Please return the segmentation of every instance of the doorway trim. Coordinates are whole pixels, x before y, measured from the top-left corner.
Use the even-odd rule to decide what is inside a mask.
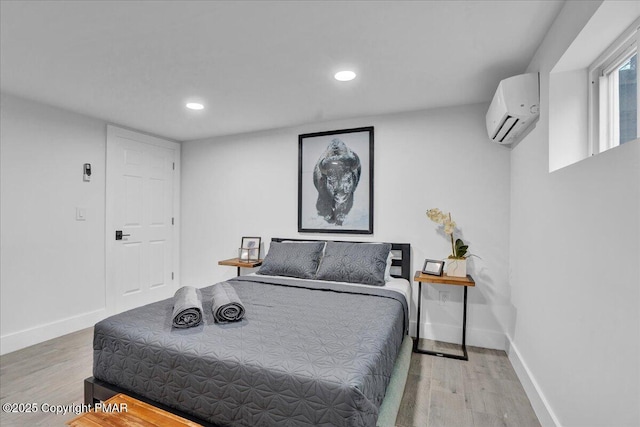
[[[175,151],[174,170],[172,186],[173,191],[172,204],[174,223],[172,230],[172,237],[174,244],[173,259],[174,284],[178,289],[180,284],[180,199],[181,145],[177,142],[127,129],[107,123],[106,140],[105,186],[105,298],[107,315],[116,314],[116,286],[114,274],[114,266],[115,258],[114,249],[115,245],[114,232],[115,228],[113,207],[115,195],[113,191],[114,185],[110,171],[116,154],[114,141],[115,137],[129,139]]]

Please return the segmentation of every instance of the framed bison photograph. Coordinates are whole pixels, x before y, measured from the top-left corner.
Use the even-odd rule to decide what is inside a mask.
[[[322,132],[299,135],[298,212],[298,232],[365,234],[373,234],[373,193],[374,127],[369,127],[356,128]]]

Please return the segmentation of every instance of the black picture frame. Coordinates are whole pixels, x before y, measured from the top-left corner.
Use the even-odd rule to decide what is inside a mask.
[[[261,237],[242,237],[241,244],[238,255],[238,259],[245,261],[255,261],[259,259],[261,243]]]
[[[422,273],[429,275],[442,276],[444,269],[445,261],[437,260],[426,259],[423,266]]]
[[[374,142],[374,126],[303,134],[299,135],[298,192],[298,232],[360,234],[373,234]]]

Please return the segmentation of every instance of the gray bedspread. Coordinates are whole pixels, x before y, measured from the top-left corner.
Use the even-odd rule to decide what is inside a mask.
[[[221,426],[375,426],[380,406],[407,326],[407,307],[403,295],[381,288],[371,288],[289,279],[244,276],[230,281],[246,309],[244,318],[238,322],[222,324],[214,322],[211,310],[211,287],[202,288],[204,320],[199,326],[186,329],[172,329],[172,299],[166,300],[113,316],[96,324],[94,335],[94,377]]]

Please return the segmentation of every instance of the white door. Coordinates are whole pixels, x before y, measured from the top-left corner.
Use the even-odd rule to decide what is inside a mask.
[[[177,215],[179,196],[179,164],[180,144],[112,126],[107,126],[106,214],[107,258],[107,300],[110,312],[119,312],[172,296],[177,288],[178,260],[178,241]]]

